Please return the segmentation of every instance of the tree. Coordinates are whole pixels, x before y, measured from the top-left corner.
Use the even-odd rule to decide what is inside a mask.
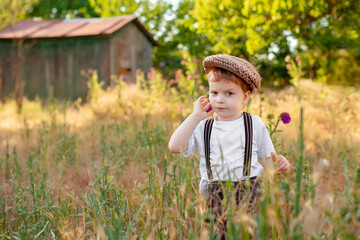
[[[332,76],[326,73],[329,69],[330,63],[340,57],[339,52],[346,51],[356,59],[359,59],[359,30],[360,8],[358,0],[351,1],[315,0],[258,0],[254,1],[242,0],[238,1],[206,0],[196,0],[194,9],[191,14],[199,23],[198,32],[207,35],[214,45],[213,51],[242,56],[249,59],[250,55],[255,57],[258,62],[266,62],[271,53],[275,58],[269,64],[282,64],[285,71],[284,57],[289,53],[302,52],[308,57],[308,67],[314,71],[322,69],[325,73],[328,82]],[[296,50],[290,48],[289,38],[297,39],[298,43]],[[320,64],[315,57],[319,55],[323,56],[326,52],[325,66]]]
[[[190,16],[189,12],[193,9],[194,5],[193,0],[183,0],[178,3],[177,8],[171,10],[170,14],[168,14],[164,29],[164,33],[161,37],[161,41],[164,45],[155,49],[155,56],[154,62],[156,66],[163,66],[163,71],[167,77],[173,77],[175,70],[180,68],[184,68],[184,66],[180,64],[184,55],[194,56],[198,59],[202,59],[207,55],[212,53],[210,42],[205,35],[206,34],[197,33],[197,24],[195,19]]]
[[[58,18],[62,19],[66,18],[83,17],[97,17],[99,16],[90,5],[89,0],[75,0],[77,1],[71,0],[38,0],[38,3],[34,5],[33,11],[28,15],[31,17],[40,17],[46,19],[54,19]]]
[[[33,5],[37,3],[40,0],[0,0],[0,29],[1,29],[15,23],[16,22],[25,18],[25,17],[32,9]]]
[[[135,12],[139,7],[139,3],[135,2],[137,1],[129,0],[110,1],[108,0],[88,0],[92,9],[94,9],[95,13],[99,15],[101,17],[106,17],[117,16],[134,14]]]

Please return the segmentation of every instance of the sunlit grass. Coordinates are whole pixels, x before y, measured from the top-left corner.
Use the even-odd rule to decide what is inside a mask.
[[[7,239],[60,239],[117,239],[121,238],[142,239],[201,239],[214,238],[215,229],[205,223],[205,218],[211,218],[206,210],[206,200],[198,194],[199,178],[197,155],[187,158],[171,154],[167,148],[169,136],[178,124],[191,112],[192,103],[188,101],[206,93],[202,90],[171,88],[154,72],[148,85],[139,77],[139,84],[129,86],[119,82],[110,90],[97,90],[86,103],[79,101],[73,103],[51,100],[46,104],[39,101],[24,101],[22,114],[17,114],[15,102],[9,100],[0,106],[0,238]],[[278,152],[286,156],[294,167],[288,174],[281,176],[274,175],[270,165],[261,180],[263,195],[259,202],[259,215],[252,216],[242,208],[236,211],[232,205],[228,205],[229,227],[229,237],[247,239],[255,236],[259,239],[313,239],[356,239],[360,233],[360,192],[358,188],[360,182],[359,151],[360,142],[359,91],[353,88],[331,87],[303,80],[299,86],[301,97],[300,102],[293,87],[277,90],[265,89],[264,93],[254,95],[248,107],[250,113],[260,115],[267,124],[266,115],[272,113],[276,116],[285,111],[291,114],[292,120],[290,124],[279,126],[283,132],[273,135]],[[300,107],[303,108],[303,131],[304,153],[300,151]],[[297,214],[296,172],[301,179],[301,189]],[[194,82],[182,77],[180,86],[197,86]],[[298,161],[303,157],[303,166],[299,169]]]

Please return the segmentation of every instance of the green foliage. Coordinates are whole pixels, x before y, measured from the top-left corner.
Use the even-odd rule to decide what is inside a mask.
[[[75,0],[77,1],[69,0],[37,0],[37,3],[33,6],[32,10],[28,13],[28,17],[39,17],[45,19],[53,19],[58,18],[62,19],[66,18],[83,17],[97,17],[101,15],[97,14],[91,6],[89,0]]]
[[[33,7],[40,0],[1,0],[0,3],[0,29],[1,29],[17,22],[25,18],[28,13],[31,12]]]
[[[313,1],[259,0],[255,1],[189,0],[180,0],[176,8],[164,0],[153,1],[149,0],[140,1],[126,0],[119,1],[93,0],[62,1],[58,0],[2,0],[0,6],[0,28],[26,18],[32,18],[107,17],[125,15],[135,15],[154,36],[160,46],[154,49],[153,63],[169,79],[174,78],[174,74],[177,69],[187,70],[180,63],[184,55],[201,59],[208,55],[216,53],[230,54],[246,58],[255,64],[263,77],[265,85],[283,86],[289,84],[289,74],[283,59],[288,55],[293,56],[297,55],[303,59],[301,69],[305,73],[304,77],[331,84],[350,85],[360,85],[360,80],[359,76],[360,44],[359,38],[360,34],[360,2],[348,0],[335,2],[331,0]]]
[[[213,51],[236,55],[251,59],[250,56],[254,56],[258,62],[263,62],[271,52],[279,62],[291,52],[289,39],[294,37],[298,42],[295,51],[308,53],[309,65],[303,66],[316,74],[310,74],[310,78],[317,78],[328,83],[337,82],[338,77],[341,73],[340,66],[345,65],[344,61],[350,65],[349,54],[359,62],[359,50],[360,45],[359,36],[360,32],[359,23],[360,16],[359,7],[360,1],[346,1],[334,2],[330,0],[318,1],[288,1],[282,0],[272,1],[268,0],[250,1],[219,1],[199,0],[195,2],[195,7],[191,14],[198,22],[198,31],[206,35],[214,44]],[[358,84],[358,69],[351,68],[351,77],[347,80],[349,84]],[[335,70],[340,74],[333,74]]]
[[[205,34],[203,34],[197,31],[197,20],[191,17],[190,13],[194,6],[194,0],[183,0],[179,1],[177,9],[171,9],[168,14],[167,20],[164,25],[164,34],[159,39],[161,45],[159,48],[155,48],[154,53],[154,65],[163,71],[163,73],[170,78],[174,77],[175,68],[185,70],[184,66],[180,64],[185,54],[190,57],[195,57],[198,59],[203,59],[204,57],[213,53],[211,43]]]
[[[91,6],[98,15],[102,17],[107,17],[123,15],[130,15],[134,13],[140,5],[135,1],[129,0],[116,1],[100,0],[89,0],[89,2]]]
[[[285,62],[287,63],[286,68],[291,78],[290,82],[295,86],[298,86],[300,79],[304,76],[305,72],[303,71],[301,58],[300,57],[296,57],[294,61],[289,55],[287,57],[286,55]]]
[[[207,79],[203,79],[203,74],[202,64],[201,60],[195,57],[188,56],[190,55],[185,55],[181,61],[181,65],[185,65],[185,75],[182,70],[178,70],[175,74],[175,83],[177,83],[177,87],[181,96],[185,96],[188,98],[182,101],[189,101],[193,102],[201,95],[205,93],[204,81],[207,85]]]

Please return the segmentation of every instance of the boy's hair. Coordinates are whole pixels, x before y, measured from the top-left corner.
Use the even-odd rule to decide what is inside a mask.
[[[238,85],[240,86],[244,93],[245,93],[248,91],[250,91],[250,86],[240,78],[226,69],[214,67],[215,68],[209,68],[207,73],[208,79],[208,81],[216,82],[222,80],[227,80],[233,82]]]

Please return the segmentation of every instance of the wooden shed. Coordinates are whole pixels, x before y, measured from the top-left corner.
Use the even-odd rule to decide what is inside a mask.
[[[152,66],[152,52],[157,43],[143,25],[134,16],[125,16],[121,17],[57,20],[24,20],[6,28],[0,31],[0,98],[17,94],[24,94],[27,98],[32,99],[36,96],[47,98],[50,94],[56,98],[63,99],[75,99],[79,97],[85,97],[87,92],[87,78],[81,73],[97,70],[99,75],[99,80],[104,81],[106,86],[111,85],[111,76],[123,76],[127,82],[135,82],[136,70],[140,69],[146,74]]]

